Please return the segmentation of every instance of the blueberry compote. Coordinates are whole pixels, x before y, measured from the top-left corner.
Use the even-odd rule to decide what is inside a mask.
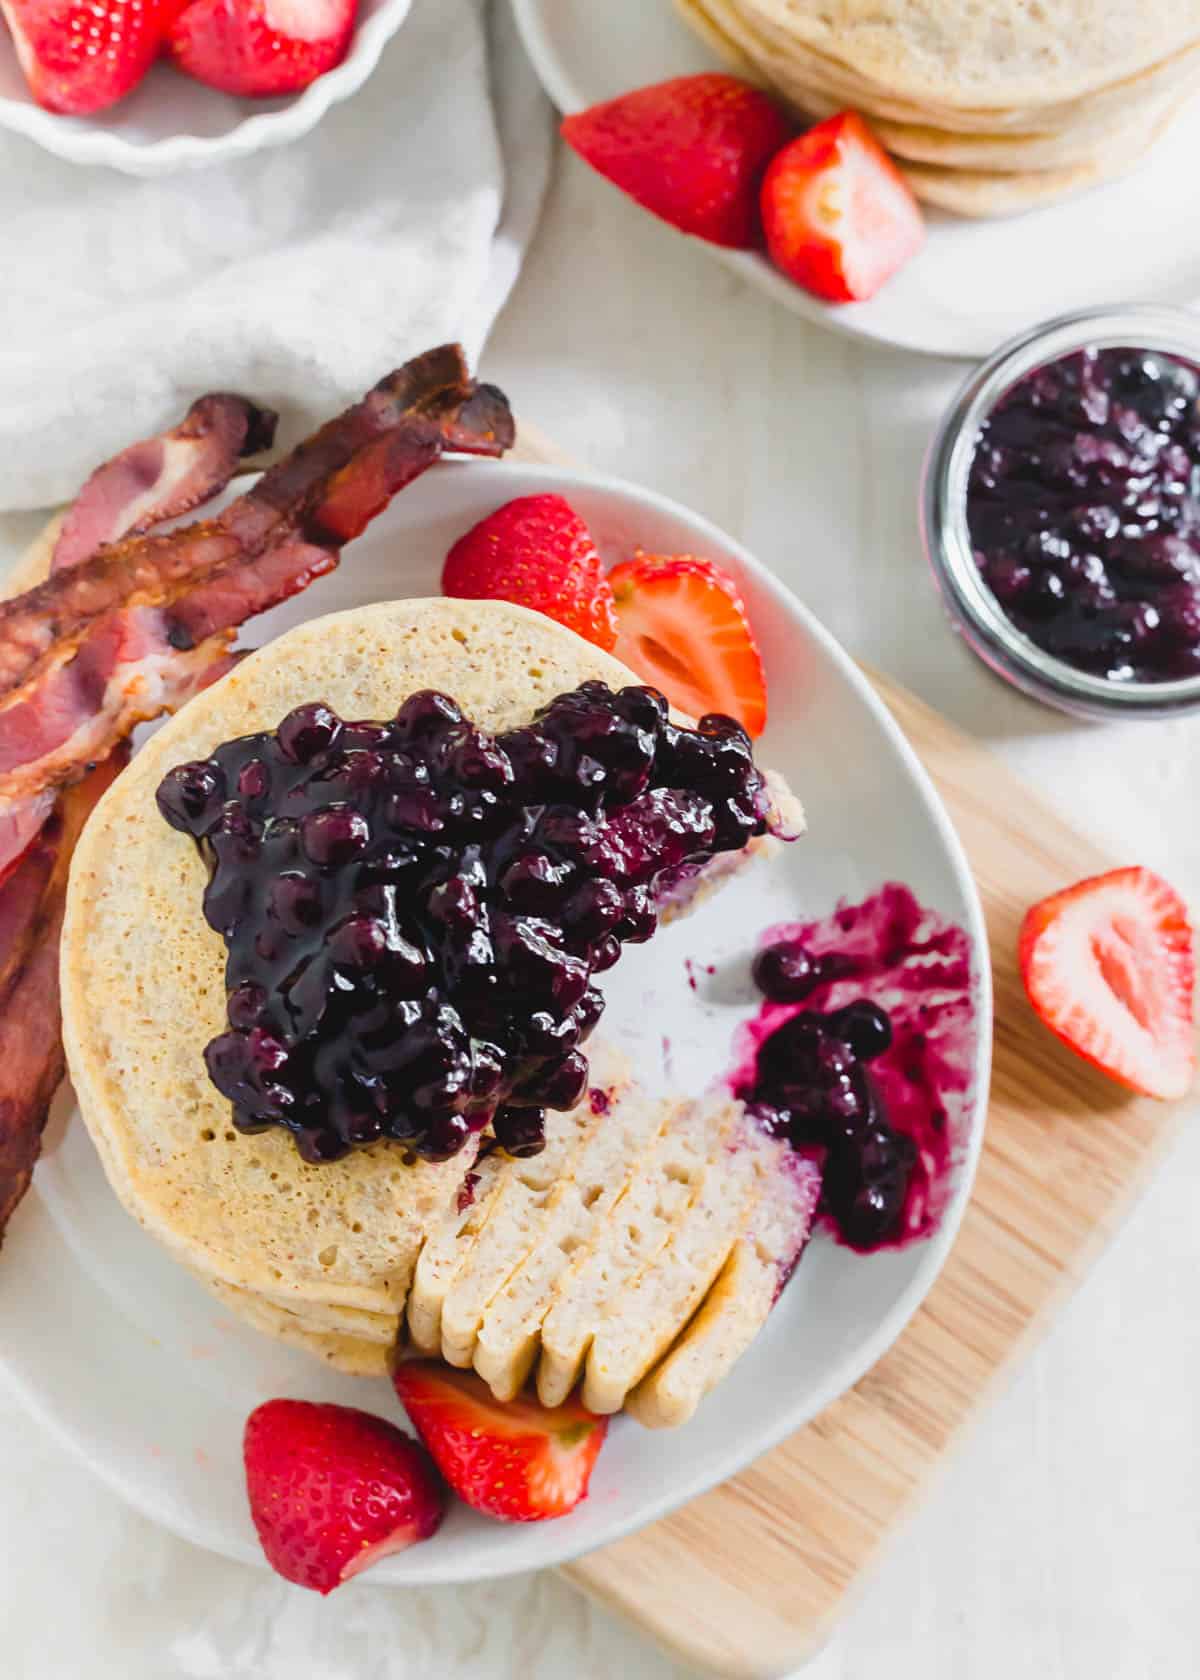
[[[821,1164],[821,1213],[842,1241],[863,1252],[931,1233],[946,1201],[950,1167],[968,1117],[975,1034],[967,937],[960,928],[923,909],[907,888],[891,883],[860,905],[843,906],[823,921],[772,929],[756,959],[752,973],[767,1000],[746,1031],[745,1055],[733,1088],[770,1135],[787,1138],[798,1153]]]
[[[1164,354],[1121,348],[1082,351],[1038,369],[1005,392],[980,429],[968,481],[967,522],[980,572],[1008,618],[1043,650],[1075,668],[1119,682],[1155,682],[1200,675],[1200,372]]]
[[[530,725],[493,738],[467,721],[454,701],[433,691],[414,694],[389,723],[344,722],[322,703],[300,707],[274,731],[230,741],[205,760],[170,771],[156,796],[167,822],[198,840],[210,869],[203,913],[227,944],[228,1029],[205,1048],[208,1071],[244,1132],[280,1125],[294,1133],[303,1158],[320,1163],[386,1136],[426,1159],[446,1159],[487,1124],[510,1154],[534,1154],[542,1147],[544,1110],[573,1108],[587,1087],[588,1064],[580,1049],[604,1008],[592,978],[618,961],[623,942],[644,942],[656,931],[658,895],[714,854],[739,849],[766,828],[768,798],[745,732],[730,719],[712,714],[691,731],[671,724],[663,697],[647,687],[612,690],[595,681],[544,706]]]

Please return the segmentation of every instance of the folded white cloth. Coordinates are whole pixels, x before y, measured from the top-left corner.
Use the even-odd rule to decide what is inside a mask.
[[[517,42],[505,0],[418,0],[366,84],[304,139],[230,165],[147,180],[58,161],[21,137],[0,137],[0,509],[40,507],[68,499],[97,462],[127,441],[177,421],[195,396],[212,389],[235,389],[282,411],[281,442],[290,443],[416,350],[457,337],[475,357],[514,280],[540,208],[551,154],[551,114]]]

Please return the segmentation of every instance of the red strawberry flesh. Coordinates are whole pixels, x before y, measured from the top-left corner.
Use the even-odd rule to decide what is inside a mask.
[[[606,1434],[607,1419],[595,1416],[574,1400],[551,1410],[527,1398],[501,1404],[477,1376],[430,1361],[405,1361],[398,1365],[393,1376],[397,1394],[446,1481],[468,1505],[502,1521],[541,1521],[565,1515],[586,1496],[591,1472]]]
[[[325,1594],[382,1558],[433,1535],[444,1513],[444,1492],[426,1450],[394,1425],[362,1410],[279,1398],[258,1407],[246,1421],[244,1459],[251,1514],[266,1557],[279,1574],[297,1584]]]
[[[300,91],[344,59],[353,33],[358,0],[193,0],[179,13],[169,32],[169,49],[178,67],[194,78],[227,93],[247,97],[279,96]]]
[[[762,242],[757,193],[769,160],[787,141],[792,127],[778,106],[763,92],[724,73],[702,73],[647,86],[565,118],[561,131],[566,142],[589,164],[645,208],[686,233],[731,248],[750,248]]]
[[[1166,880],[1144,868],[1125,868],[1083,881],[1035,905],[1026,915],[1020,935],[1020,969],[1034,1009],[1047,1026],[1073,1050],[1116,1081],[1142,1093],[1169,1101],[1186,1095],[1195,1077],[1194,983],[1196,962],[1193,931],[1185,904]]]
[[[442,587],[447,596],[471,599],[504,599],[544,613],[608,652],[617,638],[611,592],[595,543],[585,523],[560,494],[545,494],[513,499],[482,520],[455,543],[444,564]]]
[[[765,729],[767,713],[765,677],[761,658],[736,581],[711,561],[692,555],[660,556],[638,552],[633,559],[616,566],[608,576],[616,603],[619,627],[615,656],[663,693],[679,710],[696,719],[714,711],[734,718],[755,738]]]
[[[34,97],[44,108],[63,114],[87,115],[105,109],[123,98],[139,83],[159,52],[163,30],[175,0],[0,0],[0,8],[10,27],[17,55]]]
[[[768,252],[777,267],[803,287],[833,302],[862,301],[869,298],[918,251],[924,239],[924,221],[912,192],[869,128],[855,112],[845,112],[815,126],[780,151],[767,170],[762,189],[762,209]]]

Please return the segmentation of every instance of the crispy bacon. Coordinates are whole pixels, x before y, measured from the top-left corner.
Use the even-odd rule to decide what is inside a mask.
[[[72,505],[59,532],[51,562],[52,571],[74,566],[91,557],[99,548],[195,509],[227,486],[239,460],[272,446],[278,415],[235,395],[215,392],[197,399],[179,425],[157,436],[134,443],[94,472]]]
[[[58,956],[69,864],[76,840],[95,803],[126,763],[127,752],[123,747],[60,798],[53,815],[0,888],[0,1234],[29,1183],[51,1099],[64,1073],[58,979]]]
[[[0,798],[23,800],[69,781],[138,722],[173,703],[144,672],[168,670],[172,654],[190,654],[211,638],[290,596],[339,563],[341,544],[357,535],[394,495],[449,449],[498,456],[513,442],[512,416],[501,393],[470,381],[460,349],[449,345],[406,364],[269,471],[220,515],[167,535],[124,539],[0,608]]]

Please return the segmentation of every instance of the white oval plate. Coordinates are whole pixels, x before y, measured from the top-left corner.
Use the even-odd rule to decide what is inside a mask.
[[[929,236],[924,250],[873,299],[863,304],[830,305],[790,282],[763,257],[705,245],[706,249],[785,308],[857,338],[936,355],[982,358],[1008,337],[1061,312],[1119,301],[1150,301],[1187,306],[1200,299],[1200,219],[1193,214],[1195,161],[1200,148],[1200,98],[1132,176],[1045,209],[998,220],[963,220],[926,208]],[[728,66],[681,21],[668,0],[512,0],[523,40],[547,91],[562,111],[569,113],[666,77]]]
[[[960,846],[926,774],[850,659],[787,590],[730,538],[676,504],[618,481],[517,464],[445,464],[406,490],[347,552],[339,572],[252,627],[255,643],[306,618],[375,600],[436,592],[445,551],[470,524],[513,496],[557,489],[583,514],[609,562],[643,544],[653,550],[706,552],[740,576],[765,654],[773,715],[761,757],[782,770],[805,801],[811,832],[642,947],[630,949],[614,972],[607,1020],[646,1077],[668,1060],[675,1088],[697,1093],[729,1066],[734,1028],[755,1008],[747,965],[756,931],[780,920],[827,912],[841,896],[861,897],[889,878],[908,883],[921,901],[967,927],[979,986],[974,1118],[947,1217],[931,1241],[865,1258],[817,1238],[753,1347],[684,1429],[653,1433],[624,1418],[615,1419],[585,1502],[566,1519],[536,1525],[499,1525],[458,1504],[436,1538],[379,1564],[370,1579],[396,1583],[463,1582],[562,1562],[652,1520],[731,1475],[809,1419],[860,1378],[894,1340],[933,1282],[954,1237],[970,1187],[982,1135],[990,1052],[989,968],[980,904]],[[262,1562],[245,1502],[239,1446],[245,1417],[256,1404],[277,1394],[336,1400],[403,1416],[387,1385],[341,1376],[238,1325],[125,1214],[110,1191],[85,1129],[63,1101],[30,1195],[12,1223],[0,1261],[0,1362],[32,1407],[96,1472],[145,1513],[197,1544],[245,1561]],[[696,992],[688,984],[687,961],[717,966]]]
[[[252,101],[230,97],[176,71],[166,63],[155,64],[133,93],[109,111],[85,118],[45,111],[33,99],[20,68],[10,34],[0,23],[0,128],[23,134],[55,155],[76,164],[105,165],[136,176],[153,176],[239,159],[261,149],[286,144],[310,132],[332,106],[354,94],[375,68],[385,45],[407,17],[413,0],[361,0],[355,33],[346,60],[298,94],[282,98]]]

